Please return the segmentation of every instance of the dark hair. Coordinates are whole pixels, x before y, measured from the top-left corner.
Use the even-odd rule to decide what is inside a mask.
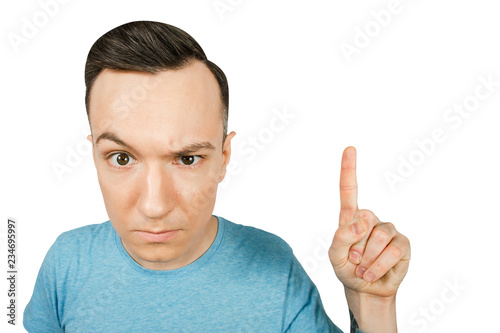
[[[214,75],[219,85],[221,104],[221,118],[223,122],[223,143],[227,133],[229,95],[227,79],[222,70],[216,65],[208,60],[203,50],[194,38],[184,31],[174,26],[164,23],[149,21],[136,21],[121,25],[109,31],[98,39],[90,49],[85,66],[85,82],[86,88],[85,101],[86,111],[90,122],[89,112],[91,89],[99,73],[104,69],[122,70],[144,72],[153,74],[162,71],[180,69],[188,65],[194,60],[198,60],[204,63]]]

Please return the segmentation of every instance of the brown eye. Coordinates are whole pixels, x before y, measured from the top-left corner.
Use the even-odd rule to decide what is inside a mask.
[[[121,166],[125,166],[129,164],[135,160],[129,155],[125,153],[117,153],[110,156],[111,163],[115,166],[119,167]]]
[[[117,160],[118,164],[122,165],[126,165],[128,163],[129,159],[128,155],[127,155],[123,153],[122,153],[118,155],[117,156]]]
[[[194,156],[182,156],[181,159],[183,164],[190,165],[194,162]]]
[[[198,163],[201,158],[200,156],[194,155],[189,155],[187,156],[180,156],[179,159],[180,163],[184,165],[193,165],[197,163]]]

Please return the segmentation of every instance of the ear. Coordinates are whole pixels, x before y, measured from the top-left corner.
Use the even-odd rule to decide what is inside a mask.
[[[230,161],[231,153],[231,142],[232,138],[237,134],[233,131],[227,135],[224,142],[223,147],[223,153],[222,151],[223,157],[223,161],[219,176],[218,183],[222,182],[225,176],[226,172],[226,168]]]

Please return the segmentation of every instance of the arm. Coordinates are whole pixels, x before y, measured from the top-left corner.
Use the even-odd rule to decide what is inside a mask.
[[[330,319],[326,313],[320,296],[317,288],[295,256],[291,253],[290,269],[288,275],[288,282],[284,299],[283,298],[285,311],[283,317],[284,323],[283,328],[283,332],[288,333],[302,333],[306,332],[323,333],[343,333]]]
[[[39,271],[35,284],[32,296],[23,313],[23,325],[26,331],[31,333],[42,332],[64,332],[59,323],[58,310],[58,302],[62,301],[57,297],[56,268],[57,244],[57,239],[47,253]]]
[[[351,333],[361,332],[364,333],[397,333],[395,298],[382,299],[382,298],[365,294],[360,294],[346,288],[345,292],[349,308],[351,327]]]

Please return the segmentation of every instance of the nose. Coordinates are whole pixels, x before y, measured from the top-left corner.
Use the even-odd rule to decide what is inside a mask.
[[[149,165],[144,168],[143,173],[139,178],[139,184],[137,184],[140,188],[137,206],[138,210],[147,218],[151,220],[159,220],[166,216],[173,208],[175,204],[175,186],[171,172],[168,169],[165,165],[157,164],[153,165]]]

